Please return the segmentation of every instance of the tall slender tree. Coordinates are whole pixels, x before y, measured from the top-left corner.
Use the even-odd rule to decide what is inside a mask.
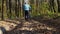
[[[17,12],[17,0],[15,0],[15,16],[18,17]]]
[[[9,17],[9,0],[6,0],[6,9],[7,17]]]
[[[60,0],[57,0],[58,6],[58,12],[60,12]]]
[[[19,18],[20,8],[20,0],[18,0],[18,16]]]
[[[11,0],[9,0],[9,17],[10,19],[12,14],[11,13]]]
[[[50,4],[50,7],[51,11],[54,10],[52,11],[56,12],[54,8],[54,0],[49,0]]]
[[[4,10],[3,12],[4,8],[4,0],[2,0],[2,20],[4,20],[4,16],[3,14]]]

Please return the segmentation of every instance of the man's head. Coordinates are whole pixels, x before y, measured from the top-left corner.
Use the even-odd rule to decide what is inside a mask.
[[[28,3],[23,3],[26,4]]]
[[[30,4],[26,2],[25,2],[24,4]]]

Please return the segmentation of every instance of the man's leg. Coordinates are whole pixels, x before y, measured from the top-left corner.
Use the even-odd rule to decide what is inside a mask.
[[[27,20],[28,16],[28,11],[25,11],[25,20]]]
[[[30,17],[31,19],[30,13],[31,12],[27,11],[27,19],[30,20],[31,20]]]
[[[27,16],[29,20],[30,17],[29,10]]]

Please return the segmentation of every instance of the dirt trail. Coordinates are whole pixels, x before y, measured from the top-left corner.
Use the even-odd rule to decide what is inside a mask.
[[[0,27],[4,27],[6,29],[7,33],[5,34],[47,34],[45,33],[50,34],[54,34],[52,33],[56,32],[56,28],[50,27],[47,25],[34,20],[26,21],[22,20],[22,21],[8,20],[6,21],[0,21]]]

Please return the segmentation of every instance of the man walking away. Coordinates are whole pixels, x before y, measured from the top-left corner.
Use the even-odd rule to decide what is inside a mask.
[[[29,13],[31,9],[31,6],[27,3],[26,2],[23,6],[23,8],[25,16],[25,20],[28,20],[30,17]]]

